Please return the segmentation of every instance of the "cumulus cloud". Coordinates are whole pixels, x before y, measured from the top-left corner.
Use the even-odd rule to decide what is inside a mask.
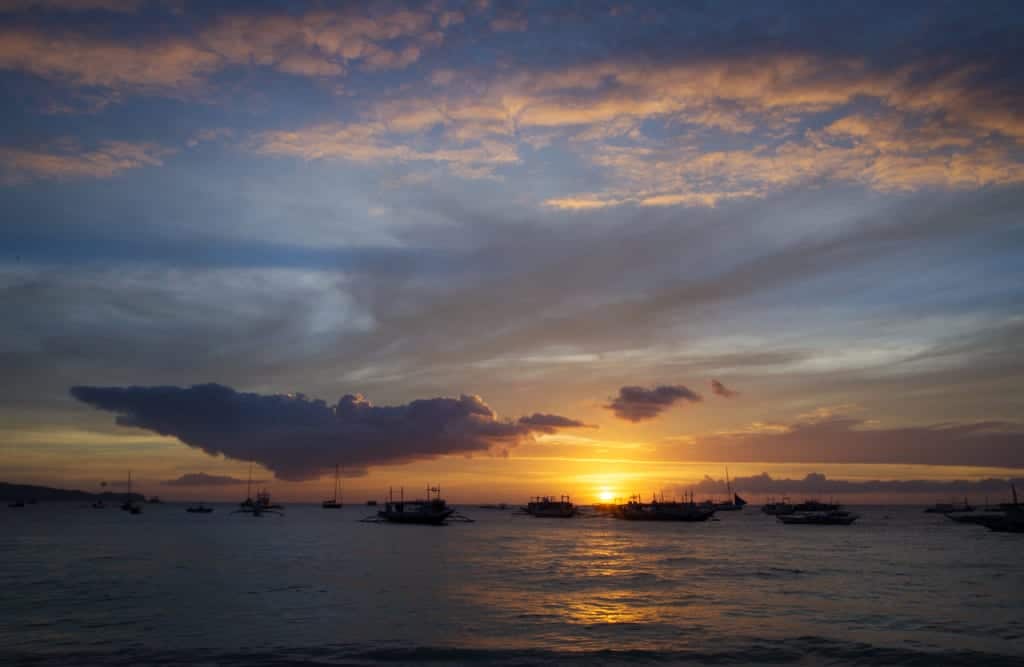
[[[837,414],[825,413],[820,416],[813,415],[791,424],[776,424],[768,428],[756,428],[741,432],[694,436],[685,448],[686,456],[710,461],[806,462],[815,463],[870,463],[1024,467],[1024,424],[994,421],[887,428],[877,428],[869,420]]]
[[[997,498],[1010,495],[1010,484],[1016,484],[1019,488],[1024,482],[1021,478],[1012,479],[990,478],[978,480],[853,480],[829,479],[824,473],[812,472],[799,479],[774,478],[766,472],[756,475],[731,479],[732,485],[739,493],[775,495],[791,494],[795,496],[836,496],[856,494],[874,494],[890,497],[920,494],[936,498],[969,495],[975,496],[988,495]],[[727,492],[726,480],[706,477],[692,488],[699,493],[718,494]]]
[[[230,476],[212,475],[200,472],[201,473],[186,473],[175,479],[167,480],[160,483],[170,486],[190,487],[209,486],[232,486],[250,483],[248,479],[241,479]],[[264,483],[265,480],[251,480],[251,483],[258,484]]]
[[[346,394],[334,405],[300,395],[265,395],[239,392],[222,385],[208,384],[189,387],[71,387],[71,396],[98,409],[116,413],[118,425],[141,428],[174,437],[209,454],[258,462],[274,472],[278,478],[297,481],[312,479],[330,471],[336,463],[342,463],[351,471],[377,465],[401,463],[449,454],[468,454],[495,449],[504,451],[537,433],[547,433],[575,421],[553,415],[539,415],[539,424],[531,423],[535,416],[519,422],[503,420],[478,396],[422,399],[398,406],[374,406],[361,395]]]
[[[731,398],[739,395],[739,393],[725,386],[723,383],[716,379],[711,379],[711,389],[714,394],[726,398]]]
[[[605,407],[613,412],[617,417],[634,423],[655,418],[678,401],[697,402],[702,400],[700,395],[686,387],[681,385],[665,385],[649,389],[637,386],[625,386],[620,388],[618,396],[611,400]]]

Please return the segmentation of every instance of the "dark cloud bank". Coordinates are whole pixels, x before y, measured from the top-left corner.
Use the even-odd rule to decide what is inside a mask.
[[[231,476],[208,475],[210,474],[199,472],[201,473],[186,473],[175,479],[163,481],[162,484],[170,486],[186,487],[213,486],[235,486],[249,483],[249,480],[236,478]],[[250,483],[257,484],[265,483],[265,480],[254,480]]]
[[[872,428],[865,420],[841,415],[833,416],[781,426],[769,432],[748,432],[699,436],[681,450],[673,447],[674,452],[696,460],[776,462],[915,464],[1004,467],[1011,468],[1024,467],[1024,424],[992,421],[893,428]]]
[[[171,386],[147,387],[71,387],[71,396],[98,409],[116,413],[118,425],[142,428],[173,437],[208,454],[258,462],[274,472],[278,478],[295,481],[313,479],[333,469],[336,463],[344,464],[349,474],[358,473],[373,465],[394,464],[449,454],[468,454],[494,449],[505,450],[538,433],[550,433],[560,428],[583,426],[581,422],[554,415],[535,414],[516,421],[501,420],[479,396],[422,399],[398,406],[374,406],[360,395],[346,394],[333,406],[321,400],[312,400],[302,395],[265,395],[239,392],[223,385],[209,384],[183,388]]]
[[[702,400],[700,395],[686,387],[681,385],[665,385],[650,389],[637,386],[625,386],[620,388],[618,396],[611,400],[605,407],[613,412],[617,417],[634,423],[655,418],[678,401],[697,402]]]
[[[775,478],[763,472],[749,477],[738,477],[732,480],[733,487],[740,493],[774,495],[791,494],[795,496],[825,496],[853,494],[875,494],[890,497],[905,495],[920,495],[939,498],[968,495],[980,500],[979,495],[989,495],[993,500],[1011,495],[1010,484],[1014,483],[1020,488],[1024,483],[1022,478],[1009,479],[989,478],[975,481],[957,480],[940,481],[932,480],[874,480],[854,481],[829,479],[823,473],[810,473],[801,479]],[[713,494],[723,494],[727,492],[726,480],[706,477],[693,487],[698,493]]]

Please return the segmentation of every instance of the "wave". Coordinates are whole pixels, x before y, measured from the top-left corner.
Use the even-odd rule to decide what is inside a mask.
[[[307,648],[286,648],[252,651],[216,651],[206,650],[172,651],[122,650],[110,652],[53,652],[32,654],[0,652],[0,662],[7,664],[46,667],[50,665],[117,667],[140,664],[170,667],[181,665],[204,664],[281,667],[314,663],[320,665],[403,665],[407,664],[452,665],[484,664],[511,667],[530,665],[570,665],[709,664],[729,665],[790,664],[841,665],[860,664],[919,665],[923,667],[936,664],[973,666],[979,664],[996,667],[1021,665],[1021,656],[965,650],[917,650],[887,647],[815,637],[800,637],[780,640],[754,640],[718,651],[695,650],[589,650],[491,649],[436,646],[374,646],[349,644]]]

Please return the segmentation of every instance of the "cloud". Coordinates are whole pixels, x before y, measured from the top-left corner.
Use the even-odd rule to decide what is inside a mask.
[[[716,379],[712,379],[711,384],[712,392],[716,395],[726,398],[731,398],[738,396],[738,392],[732,390],[725,386],[723,383]]]
[[[0,69],[13,69],[77,86],[126,87],[156,93],[198,88],[210,74],[232,66],[259,66],[306,77],[331,77],[343,75],[352,66],[380,69],[403,68],[419,59],[423,51],[444,41],[432,13],[400,8],[390,12],[364,13],[356,11],[313,11],[299,15],[267,14],[228,14],[191,35],[158,39],[123,41],[92,33],[19,27],[0,30]],[[13,9],[41,6],[68,9],[76,7],[113,9],[115,2],[65,2],[15,2]],[[446,26],[455,22],[447,15],[439,19]]]
[[[297,481],[312,479],[331,470],[336,463],[342,463],[351,471],[377,465],[402,463],[450,454],[470,454],[494,449],[505,451],[537,433],[548,433],[557,428],[553,422],[576,423],[553,415],[541,415],[541,424],[500,420],[495,412],[478,396],[424,399],[397,406],[374,406],[360,395],[346,394],[334,406],[301,395],[265,395],[238,392],[222,385],[208,384],[189,387],[99,387],[77,386],[70,389],[73,397],[100,410],[116,413],[119,426],[142,428],[173,437],[208,454],[258,462],[274,472],[278,478]]]
[[[1024,482],[1022,478],[1011,479],[989,478],[978,480],[855,480],[828,479],[825,474],[813,472],[800,479],[774,478],[766,472],[748,477],[738,477],[731,480],[732,485],[739,493],[760,494],[779,496],[789,494],[806,497],[821,497],[857,494],[876,494],[890,497],[921,494],[933,498],[961,497],[968,495],[977,498],[986,494],[996,498],[1010,495],[1010,484],[1016,484],[1019,488]],[[720,494],[727,492],[726,480],[706,477],[691,488],[699,493]]]
[[[827,412],[819,416],[813,414],[794,423],[740,432],[693,436],[692,443],[678,452],[699,460],[722,461],[911,464],[1011,467],[1024,467],[1024,425],[1008,422],[987,421],[890,428],[876,428],[868,420]]]
[[[144,0],[0,0],[0,12],[21,12],[29,10],[37,10],[61,12],[82,12],[99,10],[117,13],[136,13]]]
[[[49,150],[31,150],[0,147],[0,169],[5,181],[15,183],[38,178],[70,179],[75,178],[108,178],[122,171],[148,166],[161,166],[163,157],[175,151],[152,143],[136,143],[117,141],[108,141],[91,150],[82,149],[76,146],[67,146]]]
[[[532,427],[539,431],[543,432],[550,433],[562,428],[597,428],[581,421],[554,414],[533,413],[533,415],[521,417],[517,423]]]
[[[634,423],[655,418],[678,401],[697,402],[702,400],[701,396],[684,386],[680,385],[660,386],[653,389],[647,389],[637,386],[625,386],[619,389],[619,395],[615,398],[605,407],[613,412],[617,417]]]
[[[175,479],[162,481],[161,484],[172,486],[190,487],[209,486],[235,486],[250,483],[248,479],[241,479],[229,476],[211,475],[202,472],[198,473],[186,473]],[[251,480],[251,483],[260,484],[265,480]]]

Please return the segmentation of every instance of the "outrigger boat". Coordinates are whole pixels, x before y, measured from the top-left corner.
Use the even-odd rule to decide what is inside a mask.
[[[563,495],[557,501],[552,497],[536,497],[530,500],[523,510],[527,513],[535,517],[544,518],[570,518],[578,514],[578,510],[570,500],[569,496]]]
[[[659,500],[655,496],[650,503],[643,503],[638,496],[633,496],[628,503],[618,506],[613,516],[624,520],[701,522],[709,519],[715,514],[715,508],[699,504],[694,502],[691,494],[690,500],[681,502]]]
[[[361,521],[374,523],[385,522],[407,524],[432,525],[444,525],[449,519],[469,522],[473,521],[456,513],[441,496],[439,487],[432,487],[428,485],[426,499],[418,499],[410,501],[404,501],[404,489],[400,489],[400,498],[396,502],[393,497],[393,490],[389,489],[388,499],[385,503],[384,509],[379,510],[375,516],[368,517]]]

